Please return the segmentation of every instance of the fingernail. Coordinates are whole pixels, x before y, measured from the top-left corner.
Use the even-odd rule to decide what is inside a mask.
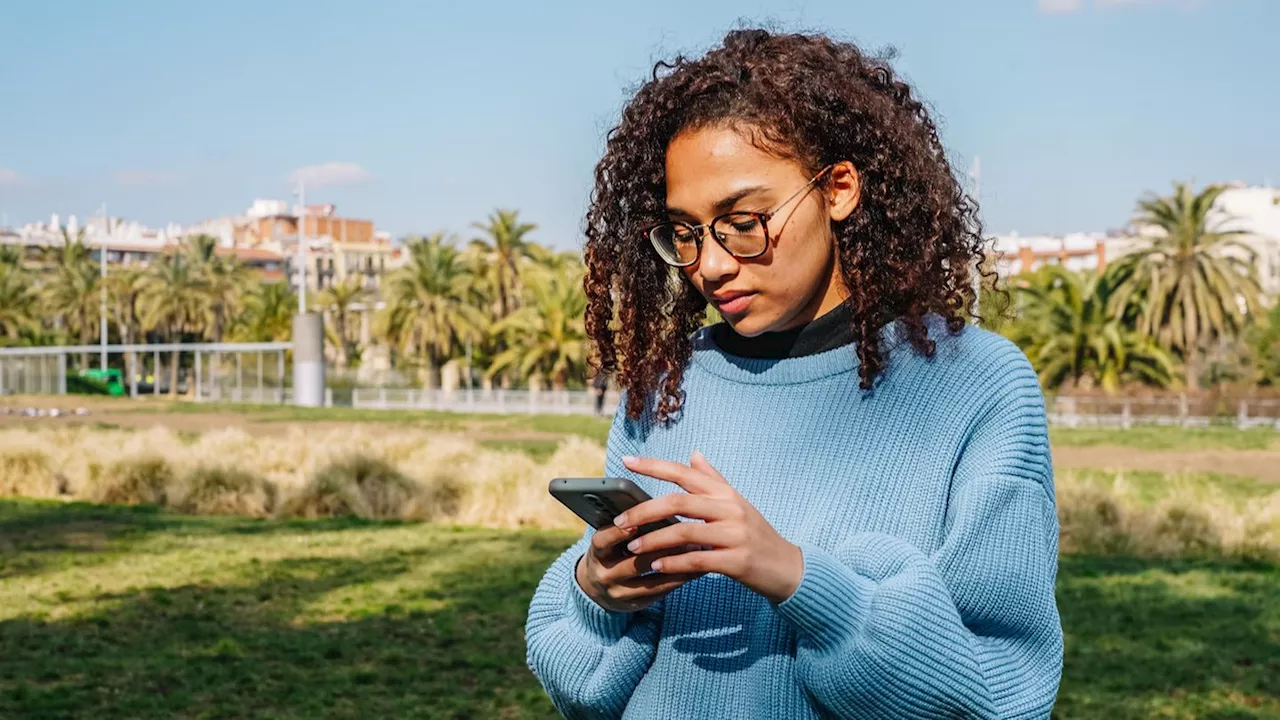
[[[621,513],[614,518],[614,523],[617,527],[621,527],[625,526],[627,517],[625,513]]]
[[[662,568],[663,563],[661,559],[657,559],[659,560],[654,560],[651,564],[651,568],[655,571],[660,572]]]
[[[630,542],[627,546],[628,550],[633,553],[637,552],[641,544],[639,538]]]
[[[624,464],[631,464],[635,462],[638,458],[634,456],[623,456],[621,459]]]

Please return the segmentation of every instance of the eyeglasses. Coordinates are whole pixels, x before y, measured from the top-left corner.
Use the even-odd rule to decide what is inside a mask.
[[[767,222],[792,201],[800,197],[833,166],[827,166],[814,176],[810,181],[772,210],[765,213],[737,211],[719,215],[706,225],[695,225],[685,222],[669,221],[652,226],[645,233],[655,249],[666,264],[677,267],[686,267],[698,261],[705,232],[709,229],[712,236],[724,250],[739,259],[748,259],[760,256],[768,249],[770,240]]]

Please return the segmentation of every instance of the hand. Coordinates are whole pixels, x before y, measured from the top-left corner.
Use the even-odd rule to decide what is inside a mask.
[[[643,575],[654,569],[653,564],[658,558],[682,552],[685,548],[676,548],[653,553],[631,554],[623,550],[623,543],[636,534],[636,530],[610,526],[594,532],[587,551],[577,564],[575,571],[576,580],[585,593],[603,608],[618,612],[633,612],[643,609],[678,587],[702,575],[704,573],[655,574]]]
[[[637,505],[614,519],[619,528],[631,531],[647,523],[676,515],[706,521],[702,523],[682,523],[657,530],[631,541],[627,548],[634,553],[658,553],[688,546],[703,548],[653,560],[652,567],[660,572],[680,575],[715,572],[734,579],[774,603],[782,602],[793,594],[803,576],[803,554],[800,548],[784,539],[753,506],[741,496],[699,452],[694,452],[689,465],[647,458],[623,458],[624,465],[633,472],[679,485],[687,493],[672,493]]]

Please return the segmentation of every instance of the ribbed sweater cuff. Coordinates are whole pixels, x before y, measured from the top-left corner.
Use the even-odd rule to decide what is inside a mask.
[[[580,558],[571,566],[569,578],[571,601],[574,615],[582,627],[602,641],[610,643],[617,641],[623,636],[630,621],[631,613],[608,611],[590,598],[579,584],[576,575],[576,568]]]
[[[801,545],[804,562],[804,570],[801,581],[793,595],[776,606],[777,612],[795,627],[807,644],[822,652],[836,647],[854,631],[874,590],[875,582],[856,573],[830,553],[813,545]]]

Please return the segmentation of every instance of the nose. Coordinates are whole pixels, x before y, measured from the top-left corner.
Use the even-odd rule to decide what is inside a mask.
[[[711,235],[708,231],[700,250],[698,262],[698,273],[706,283],[719,284],[737,274],[740,264],[737,259],[722,247]]]

